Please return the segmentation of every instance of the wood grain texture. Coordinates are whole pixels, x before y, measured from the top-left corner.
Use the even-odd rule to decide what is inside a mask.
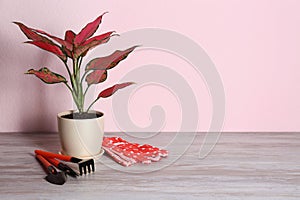
[[[176,134],[164,133],[145,139],[122,136],[132,142],[149,143],[161,147],[166,147],[170,152],[170,156],[157,163],[146,165],[140,164],[126,168],[120,166],[105,155],[96,163],[96,172],[76,179],[69,177],[65,185],[61,186],[53,185],[44,180],[45,173],[34,157],[33,152],[36,148],[55,152],[59,151],[59,141],[57,133],[0,133],[0,199],[80,199],[84,200],[95,199],[204,199],[247,199],[266,199],[275,200],[300,199],[300,133],[223,133],[213,151],[205,159],[199,159],[199,151],[205,134],[199,132],[191,145],[184,140],[174,145],[169,145]],[[183,155],[179,155],[182,148],[189,147]],[[173,159],[181,156],[176,162],[170,163]],[[107,133],[111,136],[121,134]]]

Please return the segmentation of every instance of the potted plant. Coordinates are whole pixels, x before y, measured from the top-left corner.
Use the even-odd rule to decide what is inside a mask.
[[[78,110],[65,111],[57,115],[59,135],[62,149],[60,153],[81,158],[90,157],[94,157],[101,154],[101,148],[104,131],[103,128],[104,113],[91,110],[92,105],[97,102],[100,98],[106,98],[111,96],[118,90],[133,84],[132,81],[114,85],[100,92],[97,98],[85,108],[85,98],[88,91],[92,85],[104,82],[107,78],[108,70],[114,68],[118,63],[126,58],[137,46],[134,46],[125,50],[118,50],[107,56],[95,58],[88,62],[83,70],[81,65],[83,58],[87,55],[88,51],[97,46],[108,42],[115,32],[109,32],[92,37],[98,28],[102,20],[104,13],[93,21],[89,23],[76,35],[72,30],[67,30],[63,39],[49,34],[41,30],[31,28],[19,22],[14,22],[29,39],[26,43],[34,45],[55,55],[62,61],[68,74],[68,80],[63,76],[52,71],[45,67],[38,70],[30,69],[25,74],[33,74],[47,84],[55,84],[60,83],[64,84],[71,93],[74,102]]]

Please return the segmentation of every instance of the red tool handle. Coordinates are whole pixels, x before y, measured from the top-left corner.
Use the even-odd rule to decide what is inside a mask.
[[[56,167],[58,167],[58,166],[60,163],[61,162],[55,159],[56,158],[47,157],[47,159],[50,163]]]
[[[55,158],[66,161],[71,161],[72,157],[70,156],[69,156],[58,154],[53,153],[40,150],[35,150],[35,153],[39,155],[41,155],[45,157]]]
[[[41,155],[36,154],[36,158],[43,164],[43,166],[47,168],[51,166],[51,163],[50,163]]]
[[[40,161],[45,168],[45,169],[50,170],[52,170],[49,172],[54,173],[55,173],[55,169],[53,167],[51,163],[50,163],[41,155],[36,154],[36,158]]]

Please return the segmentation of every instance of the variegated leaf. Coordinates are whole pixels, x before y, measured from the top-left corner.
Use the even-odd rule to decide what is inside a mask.
[[[40,48],[50,52],[56,55],[62,59],[62,60],[66,60],[66,56],[63,52],[60,47],[59,47],[53,43],[47,43],[43,41],[27,41],[26,43],[32,44]]]
[[[49,70],[48,68],[44,67],[37,71],[38,70],[31,69],[26,72],[26,74],[33,74],[44,82],[48,84],[51,84],[63,82],[67,82],[65,78],[62,76]]]
[[[31,29],[35,31],[36,31],[36,32],[47,36],[55,41],[61,45],[64,46],[68,49],[72,49],[72,43],[69,43],[69,42],[55,36],[49,34],[44,31],[35,29]]]
[[[124,82],[126,83],[117,84],[104,90],[101,92],[99,94],[97,98],[99,99],[100,98],[106,98],[111,96],[117,91],[120,89],[124,88],[133,84],[135,83],[132,82]]]
[[[75,47],[74,52],[74,57],[78,57],[77,58],[81,56],[85,56],[88,51],[93,48],[101,44],[107,43],[109,40],[111,36],[111,32],[105,34],[105,38],[104,36],[102,40],[102,38],[97,40],[97,39],[91,41],[85,45],[81,45],[77,47]]]
[[[69,51],[73,51],[74,37],[75,39],[76,34],[71,30],[67,30],[65,33],[65,41],[73,45],[68,47],[66,45],[66,47]]]
[[[21,31],[25,34],[28,39],[35,41],[43,41],[52,42],[47,38],[38,34],[32,30],[32,28],[27,27],[27,26],[20,22],[12,22],[17,25],[18,25]]]
[[[61,59],[66,60],[66,56],[63,52],[60,47],[46,37],[45,37],[41,35],[36,32],[37,30],[30,28],[19,22],[13,22],[17,25],[18,25],[21,30],[26,36],[29,39],[33,41],[31,41],[26,42],[32,44],[45,50],[53,53],[61,58]],[[40,31],[41,32],[45,33],[46,32]]]
[[[86,79],[85,79],[88,85],[95,84],[97,84],[103,82],[107,79],[107,71],[105,70],[96,70],[87,75]]]
[[[114,67],[120,62],[126,58],[137,46],[134,46],[130,48],[123,51],[118,50],[113,53],[114,54],[108,55],[110,56],[96,58],[92,60],[87,64],[86,69],[87,70],[105,70],[110,69]]]
[[[102,20],[103,15],[107,13],[106,11],[105,13],[98,17],[92,22],[88,23],[75,37],[74,42],[75,46],[82,44],[84,42],[95,33],[99,26]]]

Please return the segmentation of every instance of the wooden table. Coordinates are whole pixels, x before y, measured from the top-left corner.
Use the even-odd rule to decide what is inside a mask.
[[[300,199],[300,133],[223,133],[212,152],[203,159],[199,159],[199,151],[205,135],[204,133],[198,133],[192,143],[189,141],[181,140],[172,146],[172,138],[179,136],[173,133],[164,133],[145,139],[121,136],[133,142],[147,142],[161,147],[165,146],[170,152],[170,156],[157,163],[146,165],[140,164],[126,168],[120,166],[105,155],[97,162],[95,173],[80,177],[76,179],[70,177],[63,186],[53,185],[44,180],[45,173],[33,156],[34,149],[41,149],[57,152],[60,146],[57,133],[0,133],[0,175],[0,199],[57,199],[79,199],[83,200],[96,199],[165,199],[231,199],[269,199],[275,200]],[[106,133],[107,136],[119,135],[112,133]],[[190,137],[191,133],[180,133]],[[181,151],[188,148],[185,154]]]

